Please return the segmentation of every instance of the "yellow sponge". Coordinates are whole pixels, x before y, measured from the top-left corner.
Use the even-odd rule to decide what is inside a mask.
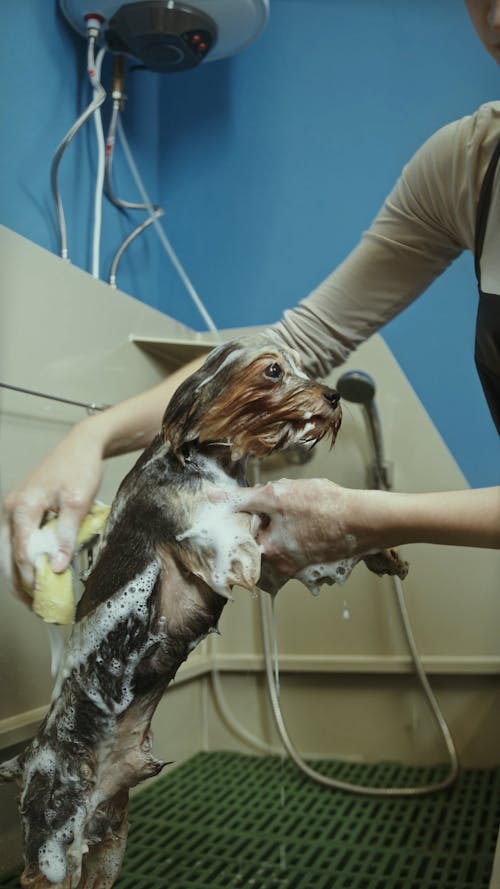
[[[81,549],[91,542],[93,538],[101,535],[105,527],[110,511],[110,506],[98,502],[94,502],[85,518],[80,526],[77,539],[77,548]]]
[[[73,622],[75,602],[72,573],[69,568],[58,574],[51,570],[49,558],[46,554],[42,554],[37,560],[35,575],[35,587],[30,593],[33,598],[33,611],[46,622],[61,624],[69,624]]]
[[[75,602],[72,571],[69,567],[60,573],[56,573],[50,568],[49,557],[45,552],[36,559],[34,588],[26,590],[33,599],[33,611],[47,623],[68,624],[73,623]],[[103,532],[111,507],[95,502],[81,524],[77,539],[76,552],[81,551]],[[56,519],[52,518],[43,527],[49,531],[55,527]]]

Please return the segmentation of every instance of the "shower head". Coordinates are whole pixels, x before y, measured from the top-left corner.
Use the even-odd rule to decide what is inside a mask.
[[[343,374],[337,382],[336,387],[342,398],[348,401],[364,405],[368,405],[374,400],[376,389],[375,382],[369,374],[361,371],[355,370]]]
[[[375,399],[376,385],[374,380],[368,373],[358,370],[346,372],[337,380],[336,387],[342,399],[362,406],[368,429],[373,452],[374,461],[369,473],[369,481],[373,487],[381,489],[389,489],[391,485],[389,466],[385,460],[380,419]]]

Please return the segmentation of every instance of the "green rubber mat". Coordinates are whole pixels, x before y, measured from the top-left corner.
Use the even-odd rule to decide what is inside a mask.
[[[500,769],[463,771],[454,787],[444,792],[422,798],[402,799],[362,797],[325,789],[307,780],[287,761],[274,756],[264,758],[228,753],[200,753],[133,796],[130,811],[130,830],[127,853],[116,889],[484,889],[488,887],[500,815]],[[314,765],[325,774],[344,781],[385,786],[426,784],[443,777],[443,769],[409,768],[397,764],[357,765],[322,760]],[[18,887],[18,874],[0,880],[1,889]]]

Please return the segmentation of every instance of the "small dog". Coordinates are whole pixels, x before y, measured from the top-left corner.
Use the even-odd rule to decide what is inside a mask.
[[[196,644],[214,630],[234,584],[253,590],[261,574],[261,551],[255,539],[260,519],[232,511],[231,497],[238,485],[245,485],[247,457],[263,457],[296,444],[311,446],[327,436],[334,442],[342,419],[338,392],[306,377],[294,352],[244,345],[235,340],[212,351],[201,369],[181,384],[164,414],[162,429],[120,485],[77,611],[75,624],[56,679],[51,707],[34,740],[19,756],[0,767],[0,776],[19,782],[25,865],[20,884],[27,889],[111,889],[118,875],[126,845],[129,788],[160,771],[165,764],[152,757],[150,722],[165,688]],[[332,566],[320,566],[325,580],[333,581]],[[227,502],[220,498],[220,488],[228,494]],[[319,582],[317,570],[313,575],[313,586]]]
[[[77,610],[76,621],[57,676],[51,707],[34,740],[19,756],[0,767],[1,777],[16,779],[20,785],[20,809],[23,831],[25,867],[20,883],[32,889],[109,889],[117,878],[126,845],[128,789],[165,766],[152,756],[150,721],[165,688],[197,642],[216,629],[220,615],[235,583],[252,590],[259,581],[261,556],[255,536],[259,522],[257,518],[233,512],[231,506],[212,497],[213,492],[245,484],[247,456],[262,457],[297,443],[312,445],[327,435],[334,442],[341,420],[338,392],[310,380],[301,370],[295,354],[271,348],[249,347],[235,341],[211,351],[203,367],[180,386],[166,410],[161,430],[121,484]]]

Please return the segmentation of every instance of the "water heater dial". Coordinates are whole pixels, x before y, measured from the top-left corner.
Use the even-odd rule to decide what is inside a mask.
[[[204,60],[211,61],[235,54],[257,38],[265,26],[269,15],[269,0],[189,0],[185,3],[174,0],[135,0],[129,3],[114,0],[60,0],[61,9],[70,24],[83,36],[87,34],[86,19],[93,14],[103,23],[99,40],[101,44],[106,43],[110,50],[128,55],[155,71],[179,71],[194,67]]]
[[[214,21],[204,13],[188,6],[176,4],[172,7],[152,0],[152,2],[135,2],[124,4],[110,19],[104,32],[106,41],[111,51],[127,54],[141,61],[149,69],[156,71],[179,71],[194,67],[201,62],[217,40],[217,29]]]

